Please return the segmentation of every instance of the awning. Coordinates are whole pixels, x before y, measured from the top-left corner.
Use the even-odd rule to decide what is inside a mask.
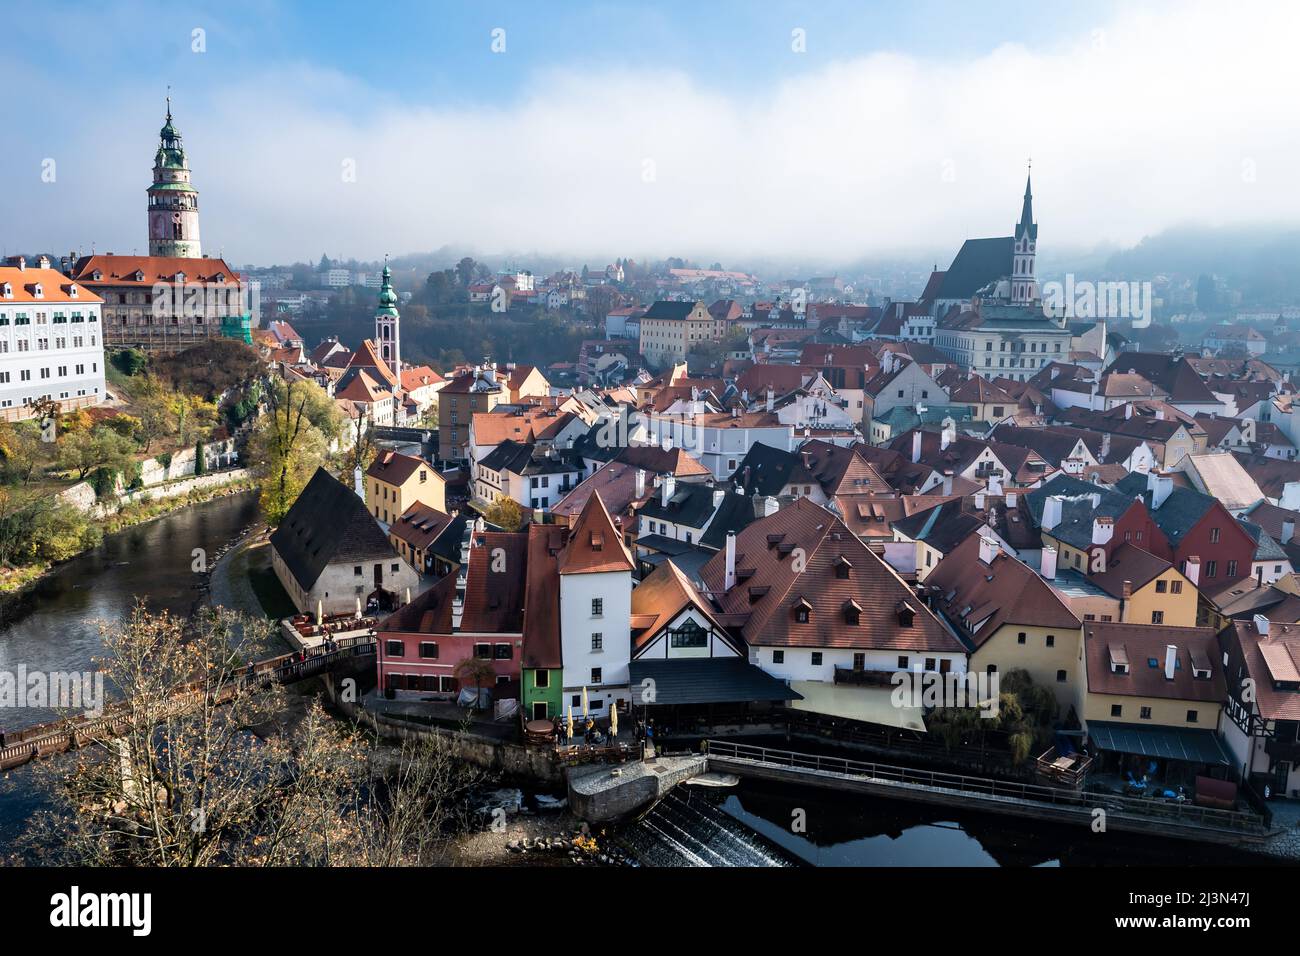
[[[749,702],[775,702],[797,700],[801,697],[785,683],[740,658],[701,658],[633,660],[629,666],[634,704],[662,705]],[[643,699],[646,690],[652,692],[652,699]]]
[[[926,732],[922,708],[918,706],[897,707],[892,687],[843,685],[818,681],[792,682],[792,687],[801,693],[802,698],[791,705],[793,709],[896,728]]]
[[[1215,733],[1207,729],[1177,728],[1096,721],[1088,721],[1087,728],[1090,744],[1101,750],[1200,764],[1232,765]]]

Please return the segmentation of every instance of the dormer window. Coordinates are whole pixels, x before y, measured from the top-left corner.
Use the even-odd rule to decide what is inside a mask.
[[[900,627],[909,628],[913,626],[915,615],[915,610],[908,602],[901,602],[896,609],[897,620]]]
[[[102,270],[97,269],[92,272],[92,279],[97,282],[101,281],[103,277]]]
[[[144,277],[142,270],[137,270],[132,277],[135,281],[143,281]]]
[[[13,299],[12,284],[6,281],[1,288],[0,286],[0,294],[2,294],[4,299]]]
[[[39,283],[35,283],[33,286],[33,296],[38,299],[44,298],[43,284]]]
[[[793,613],[795,623],[804,624],[810,623],[812,608],[811,604],[801,597],[794,606]]]
[[[68,290],[70,298],[77,298],[79,294],[78,286],[75,283],[70,285]]]
[[[860,623],[862,609],[860,605],[855,601],[851,599],[845,603],[843,608],[844,620],[846,624],[857,627]]]
[[[835,578],[845,580],[849,578],[852,565],[844,556],[840,556],[834,564]]]

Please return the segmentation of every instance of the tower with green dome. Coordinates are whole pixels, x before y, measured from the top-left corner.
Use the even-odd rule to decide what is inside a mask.
[[[166,120],[160,132],[160,144],[155,157],[152,185],[148,188],[149,251],[151,256],[197,258],[202,256],[200,240],[197,192],[190,183],[190,174],[180,133],[173,125],[168,96]]]
[[[400,316],[397,307],[397,296],[392,286],[390,267],[385,263],[382,274],[382,281],[377,309],[375,315],[375,343],[380,357],[388,366],[399,381],[401,372],[400,353],[399,322]]]

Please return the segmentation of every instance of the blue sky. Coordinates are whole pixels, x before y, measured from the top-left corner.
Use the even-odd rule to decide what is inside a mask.
[[[129,251],[144,244],[143,194],[169,83],[199,192],[205,247],[240,262],[397,253],[454,244],[492,251],[721,258],[802,253],[829,262],[896,250],[948,250],[966,236],[1006,234],[1018,208],[1026,157],[1032,154],[1044,244],[1128,243],[1176,222],[1300,216],[1291,169],[1300,137],[1290,120],[1300,69],[1286,39],[1300,31],[1300,13],[1285,5],[1060,3],[732,0],[349,3],[101,2],[13,8],[0,82],[27,95],[5,100],[10,140],[0,159],[5,182],[33,183],[6,196],[4,247]],[[58,164],[54,183],[38,178],[50,159]],[[505,30],[505,53],[491,50],[497,28]],[[23,110],[39,96],[51,109]]]

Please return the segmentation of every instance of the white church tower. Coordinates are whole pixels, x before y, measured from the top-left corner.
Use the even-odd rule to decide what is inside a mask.
[[[401,373],[399,326],[400,315],[396,307],[397,297],[392,287],[390,268],[385,264],[382,275],[382,283],[379,298],[379,304],[375,314],[375,343],[381,358],[400,382]]]
[[[1013,252],[1013,270],[1011,278],[1011,303],[1017,305],[1029,305],[1039,300],[1039,290],[1035,275],[1035,265],[1037,226],[1033,221],[1030,177],[1027,175],[1021,218],[1015,229]]]

